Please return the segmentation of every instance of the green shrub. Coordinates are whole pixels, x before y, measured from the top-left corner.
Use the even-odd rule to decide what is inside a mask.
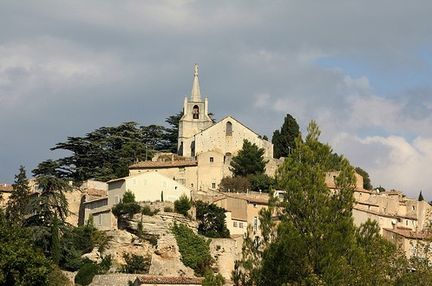
[[[141,214],[145,215],[152,216],[158,213],[159,211],[160,210],[156,209],[152,211],[150,207],[148,206],[143,206],[141,210]]]
[[[125,192],[121,201],[112,208],[112,213],[120,220],[122,220],[125,216],[129,218],[130,219],[136,214],[140,212],[141,212],[141,208],[139,204],[135,201],[135,196],[132,192],[128,191],[126,192]]]
[[[222,275],[218,273],[218,274],[215,275],[211,270],[207,270],[204,276],[204,279],[202,283],[202,286],[223,286],[225,282],[225,280]]]
[[[151,262],[151,257],[146,257],[138,255],[126,253],[125,254],[124,252],[123,257],[126,263],[122,266],[122,270],[121,271],[125,273],[137,274],[138,273],[143,274],[147,274],[149,270]]]
[[[65,276],[58,266],[53,266],[53,267],[49,274],[48,275],[48,281],[47,285],[50,286],[68,286],[72,285],[71,281]]]
[[[174,210],[178,213],[187,216],[188,214],[189,209],[192,207],[192,203],[188,197],[184,194],[182,195],[181,195],[179,199],[174,202]]]
[[[99,266],[91,262],[87,262],[83,264],[82,264],[76,276],[75,277],[75,283],[83,286],[88,285],[91,283],[95,275],[98,274],[99,270]]]
[[[101,262],[98,264],[99,268],[99,272],[102,273],[107,273],[111,267],[112,265],[112,256],[110,255],[106,255],[108,256],[103,257]]]
[[[207,240],[197,235],[189,228],[185,225],[181,224],[179,225],[175,224],[172,229],[176,239],[181,255],[181,259],[184,265],[190,267],[194,270],[196,274],[203,275],[210,267],[213,262],[212,258],[210,254],[210,250],[209,246],[210,240]]]
[[[164,212],[173,212],[174,211],[172,207],[166,206],[168,207],[164,207]]]

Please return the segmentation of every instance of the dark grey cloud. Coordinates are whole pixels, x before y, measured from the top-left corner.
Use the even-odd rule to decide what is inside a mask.
[[[193,63],[199,62],[202,93],[209,97],[211,111],[219,118],[231,114],[259,132],[270,136],[281,124],[285,113],[293,113],[304,130],[309,120],[316,119],[323,129],[323,139],[335,145],[336,151],[346,153],[354,163],[370,169],[384,179],[381,184],[401,185],[414,195],[420,185],[409,185],[383,173],[393,171],[382,164],[402,164],[388,159],[392,152],[376,151],[400,141],[383,140],[391,135],[402,136],[417,152],[415,138],[431,138],[431,86],[424,80],[411,80],[420,74],[425,78],[430,75],[430,64],[419,52],[431,50],[432,28],[430,17],[431,1],[328,1],[318,4],[314,1],[104,1],[93,1],[1,1],[0,6],[0,137],[0,181],[11,182],[19,164],[24,164],[30,171],[39,161],[60,155],[47,150],[70,135],[82,135],[98,127],[133,120],[145,124],[162,124],[166,117],[180,111],[184,95],[190,93]],[[338,59],[366,67],[358,74],[353,74],[348,65],[338,65]],[[323,58],[335,59],[334,66],[324,67],[316,63]],[[364,141],[373,136],[383,137],[382,143]],[[432,185],[421,185],[425,192],[432,196]],[[376,159],[365,162],[364,152],[368,152]],[[405,80],[411,84],[409,89],[398,84]],[[399,78],[393,86],[392,78]],[[414,169],[420,166],[406,165]],[[350,148],[353,139],[355,148]]]

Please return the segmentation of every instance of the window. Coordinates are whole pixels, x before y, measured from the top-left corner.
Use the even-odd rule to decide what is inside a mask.
[[[226,136],[232,136],[232,124],[229,120],[226,124]]]
[[[239,222],[239,228],[243,228],[243,223],[241,222]]]
[[[235,220],[233,223],[234,228],[235,227],[237,227],[237,222]]]
[[[216,187],[216,183],[212,183],[212,188],[215,189]]]
[[[98,216],[98,225],[102,225],[102,214],[101,214],[99,215]]]
[[[412,206],[412,210],[414,211],[415,210],[415,206]]]
[[[199,109],[198,105],[195,105],[193,108],[192,115],[193,113],[193,119],[199,119]]]
[[[213,163],[214,161],[214,157],[210,157],[210,162]]]

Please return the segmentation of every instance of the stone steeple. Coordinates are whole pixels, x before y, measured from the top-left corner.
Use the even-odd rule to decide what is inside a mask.
[[[194,67],[194,76],[192,88],[191,95],[191,101],[196,102],[200,102],[201,100],[200,88],[198,75],[198,71],[199,67],[198,64],[195,64]]]
[[[195,156],[194,145],[194,135],[205,129],[213,124],[212,119],[208,115],[208,99],[206,98],[202,99],[201,97],[198,73],[198,64],[194,64],[194,77],[192,86],[191,97],[184,97],[183,111],[183,115],[179,122],[178,149],[178,154],[185,156]]]

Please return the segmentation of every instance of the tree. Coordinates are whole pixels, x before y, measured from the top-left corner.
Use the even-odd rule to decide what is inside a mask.
[[[254,175],[250,175],[246,178],[249,180],[251,186],[251,190],[258,192],[259,191],[265,192],[269,192],[275,185],[276,184],[274,179],[266,174],[258,174]]]
[[[223,286],[225,282],[225,280],[222,275],[218,273],[218,274],[215,275],[211,270],[209,270],[205,272],[204,279],[202,283],[202,286]]]
[[[165,122],[169,124],[170,127],[166,128],[165,129],[166,133],[165,134],[165,138],[167,141],[167,148],[170,152],[175,153],[177,153],[178,136],[179,126],[179,122],[181,118],[183,115],[183,111],[180,112],[174,115],[172,115],[167,118],[166,118]]]
[[[219,187],[221,191],[228,192],[246,192],[249,190],[251,190],[251,186],[250,182],[247,177],[243,177],[237,176],[239,177],[224,177],[221,181]]]
[[[147,257],[133,254],[125,253],[123,255],[123,259],[125,260],[125,264],[122,267],[122,272],[127,273],[135,274],[139,273],[143,274],[147,274],[149,271],[151,263],[151,257],[149,256]]]
[[[230,170],[233,172],[234,176],[245,176],[257,174],[261,174],[265,172],[265,168],[267,161],[265,161],[263,156],[265,152],[263,148],[259,148],[256,144],[252,144],[252,143],[245,139],[243,143],[242,149],[238,152],[237,156],[234,156],[231,161],[231,166]]]
[[[179,199],[174,202],[174,208],[175,212],[182,214],[185,216],[188,216],[188,212],[191,207],[192,207],[192,203],[190,199],[184,194],[182,195],[181,195]]]
[[[123,196],[121,201],[112,208],[112,213],[118,218],[118,222],[120,226],[121,225],[128,219],[132,219],[134,215],[141,212],[141,207],[135,200],[135,195],[130,191],[126,191]]]
[[[260,213],[261,228],[263,239],[255,240],[249,236],[245,238],[242,261],[237,263],[233,276],[235,285],[347,285],[394,285],[399,274],[398,261],[402,256],[397,255],[394,248],[381,238],[376,224],[369,223],[359,229],[354,226],[352,218],[353,194],[355,187],[354,169],[344,157],[340,157],[340,171],[336,179],[336,191],[331,191],[325,184],[325,175],[332,167],[334,155],[330,146],[319,142],[320,131],[316,123],[312,121],[309,125],[307,135],[304,141],[297,137],[295,150],[288,156],[279,170],[277,178],[279,186],[286,191],[284,199],[273,212],[271,209]],[[272,221],[272,215],[277,215],[280,221],[276,227]]]
[[[224,209],[219,207],[214,204],[210,204],[202,201],[195,201],[196,211],[196,218],[198,221],[198,232],[203,235],[208,237],[217,238],[224,238],[229,237],[230,234],[225,222],[226,215]]]
[[[29,203],[29,208],[33,211],[27,216],[24,224],[32,228],[34,237],[36,244],[44,250],[47,255],[57,251],[58,250],[52,247],[58,247],[51,242],[55,242],[55,235],[54,231],[64,227],[66,218],[69,214],[68,203],[64,193],[71,190],[70,184],[66,181],[53,175],[57,170],[43,166],[45,167],[46,174],[36,174],[36,181],[39,192],[32,196]],[[58,228],[52,226],[58,222]]]
[[[272,141],[274,145],[274,158],[286,157],[290,154],[295,147],[295,139],[300,135],[299,126],[294,117],[289,114],[287,114],[284,119],[284,122],[280,130],[275,130],[273,134]]]
[[[422,191],[420,191],[418,199],[418,201],[424,201],[423,194],[422,196]]]
[[[1,209],[0,212],[0,286],[15,285],[47,285],[48,280],[48,276],[52,268],[50,262],[46,259],[41,250],[37,248],[31,238],[31,234],[28,230],[16,225],[12,225],[5,217]]]
[[[29,192],[29,184],[26,176],[26,172],[24,167],[20,165],[19,172],[15,177],[15,181],[13,185],[13,191],[8,201],[6,209],[6,216],[8,220],[13,221],[17,223],[22,224],[25,216],[28,212],[30,195]]]
[[[74,181],[78,186],[81,182],[92,178],[97,180],[106,181],[128,175],[128,167],[135,162],[151,158],[156,150],[165,150],[169,144],[169,140],[165,137],[167,132],[164,127],[158,125],[140,126],[135,122],[126,122],[114,127],[102,127],[88,133],[84,136],[80,137],[68,137],[66,141],[58,143],[50,150],[64,150],[69,151],[72,155],[55,160],[49,160],[42,162],[34,172],[35,174],[44,175],[54,175],[59,178],[63,178]],[[55,170],[55,174],[46,172]]]
[[[372,190],[373,188],[372,184],[371,183],[371,179],[370,181],[369,175],[366,171],[359,167],[356,167],[355,170],[355,172],[363,177],[363,188],[367,190]]]

